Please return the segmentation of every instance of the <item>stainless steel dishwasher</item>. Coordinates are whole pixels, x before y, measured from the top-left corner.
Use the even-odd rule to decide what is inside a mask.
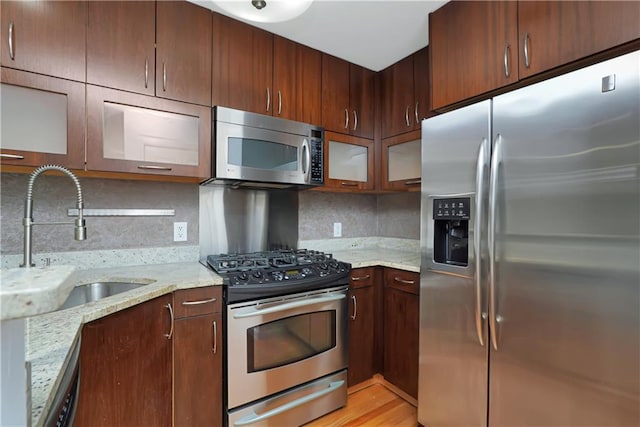
[[[46,416],[44,427],[56,426],[57,427],[72,426],[73,424],[77,406],[80,381],[80,371],[79,360],[81,344],[80,335],[70,350],[69,359],[58,388],[54,397],[51,409]]]

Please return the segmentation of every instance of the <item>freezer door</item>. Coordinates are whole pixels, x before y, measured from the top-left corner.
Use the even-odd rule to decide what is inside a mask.
[[[489,426],[638,426],[640,402],[640,269],[640,93],[639,56],[636,52],[498,97],[494,101],[494,149],[491,184],[495,189],[495,216],[489,221],[495,221],[495,293],[489,297],[495,303],[490,320],[496,327],[490,358]]]
[[[490,146],[490,122],[491,100],[477,104],[423,121],[422,134],[421,243],[420,338],[418,410],[418,422],[425,426],[486,426],[487,398],[487,334],[482,312],[486,312],[486,291],[483,282],[486,277],[486,268],[478,267],[476,250],[483,252],[477,230],[484,229],[479,224],[486,222],[486,215]],[[463,266],[434,262],[434,235],[433,198],[470,198],[470,215],[468,241],[468,266]]]

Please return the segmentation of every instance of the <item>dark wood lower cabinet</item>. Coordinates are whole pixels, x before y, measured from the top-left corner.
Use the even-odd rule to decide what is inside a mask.
[[[173,301],[170,294],[140,304],[86,324],[82,331],[80,363],[80,382],[79,401],[74,425],[95,427],[130,426],[171,426],[172,388],[171,359],[173,342],[165,336],[171,330],[171,319],[167,305]]]
[[[419,322],[419,274],[400,270],[386,269],[384,283],[384,364],[383,375],[385,379],[413,397],[417,399],[418,385]]]
[[[350,278],[349,303],[349,356],[348,385],[352,386],[369,379],[375,374],[375,327],[374,323],[376,310],[375,303],[375,290],[373,268],[353,269]]]
[[[212,314],[176,320],[174,332],[174,427],[203,426],[222,426],[222,317],[220,313]]]

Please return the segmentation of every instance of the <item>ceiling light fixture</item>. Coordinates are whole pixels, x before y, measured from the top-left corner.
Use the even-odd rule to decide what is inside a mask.
[[[266,23],[287,21],[297,17],[306,11],[310,6],[313,0],[212,0],[212,2],[226,12],[241,19],[257,22],[262,22]]]

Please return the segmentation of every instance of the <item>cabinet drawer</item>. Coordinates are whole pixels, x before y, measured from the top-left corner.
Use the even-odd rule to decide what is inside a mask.
[[[350,274],[349,279],[349,284],[351,289],[372,286],[374,282],[374,267],[367,267],[363,268],[353,269]]]
[[[179,290],[174,293],[174,303],[175,307],[174,314],[176,318],[181,318],[213,313],[221,312],[222,302],[221,294],[222,286],[211,286],[207,287]]]
[[[403,291],[418,295],[419,293],[420,281],[420,277],[418,273],[395,269],[385,269],[385,278],[384,282],[386,287],[394,288]]]

